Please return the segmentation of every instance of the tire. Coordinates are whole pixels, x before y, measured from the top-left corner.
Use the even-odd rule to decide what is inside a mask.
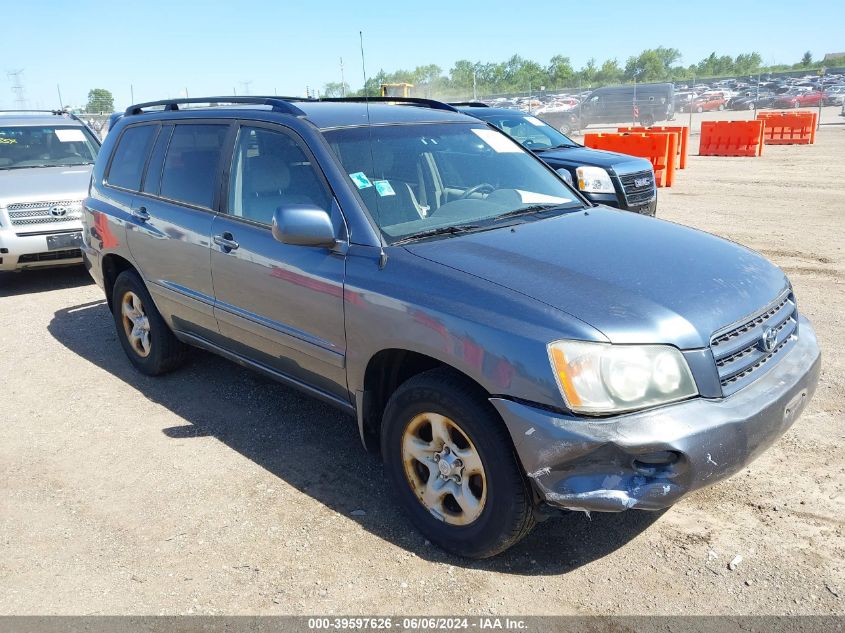
[[[641,125],[645,127],[652,127],[654,124],[654,117],[651,115],[644,115],[640,120]]]
[[[724,104],[720,104],[718,107],[719,112],[720,111],[724,111],[725,109],[725,108]]]
[[[559,131],[563,134],[568,135],[572,132],[572,128],[571,127],[568,123],[564,123],[559,126]]]
[[[698,113],[702,113],[703,112],[703,108],[702,106],[698,106],[696,109],[697,114]]]
[[[797,101],[793,101],[792,106],[792,107],[796,109],[800,107],[800,103],[796,100]]]
[[[152,376],[159,375],[173,370],[183,363],[186,357],[187,347],[175,337],[157,309],[148,291],[140,277],[134,270],[126,270],[118,276],[113,287],[112,310],[119,340],[130,362],[142,373]]]
[[[491,557],[509,548],[527,535],[535,523],[532,494],[516,455],[510,436],[495,410],[472,382],[449,370],[435,369],[413,377],[401,385],[390,398],[384,414],[381,436],[381,447],[386,476],[401,507],[420,532],[443,549],[463,557],[478,559]],[[425,496],[429,501],[439,495],[443,497],[434,504],[426,505]],[[438,454],[427,449],[451,445],[452,451],[442,447]],[[460,466],[459,471],[454,471],[456,460]],[[444,477],[444,464],[450,474]]]
[[[748,104],[748,110],[755,110],[755,105],[753,102]]]

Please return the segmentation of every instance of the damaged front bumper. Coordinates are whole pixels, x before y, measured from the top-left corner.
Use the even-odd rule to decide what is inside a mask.
[[[555,413],[501,398],[490,399],[509,429],[522,464],[541,498],[550,505],[574,510],[615,512],[630,509],[658,510],[672,505],[689,492],[731,476],[762,453],[792,425],[811,398],[818,381],[821,359],[815,333],[807,320],[800,316],[800,336],[794,347],[765,375],[732,396],[720,399],[699,398],[642,412],[597,419]]]

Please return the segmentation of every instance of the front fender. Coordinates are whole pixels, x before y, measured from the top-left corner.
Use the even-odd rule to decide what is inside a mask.
[[[562,338],[607,341],[602,334],[590,326],[563,312],[493,283],[416,256],[403,248],[390,247],[385,267],[379,268],[379,249],[352,245],[348,254],[345,293],[348,386],[351,396],[362,390],[369,360],[385,349],[402,349],[426,355],[454,368],[476,381],[490,394],[502,395],[560,408],[565,406],[550,368],[546,347],[548,342]]]

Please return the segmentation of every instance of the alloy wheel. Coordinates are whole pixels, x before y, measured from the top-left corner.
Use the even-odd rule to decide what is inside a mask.
[[[134,352],[145,359],[151,353],[150,323],[140,297],[132,291],[127,291],[123,296],[121,303],[121,313],[124,330],[128,341]]]
[[[415,416],[406,426],[402,439],[402,456],[406,478],[420,503],[436,518],[450,525],[464,526],[473,523],[481,514],[485,505],[487,493],[487,480],[479,453],[469,438],[456,422],[443,415],[427,412]]]

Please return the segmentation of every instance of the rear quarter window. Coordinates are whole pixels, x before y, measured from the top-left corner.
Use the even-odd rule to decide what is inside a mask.
[[[158,125],[142,125],[127,128],[122,135],[115,150],[106,180],[109,185],[135,191],[139,190],[147,156],[154,140]]]

